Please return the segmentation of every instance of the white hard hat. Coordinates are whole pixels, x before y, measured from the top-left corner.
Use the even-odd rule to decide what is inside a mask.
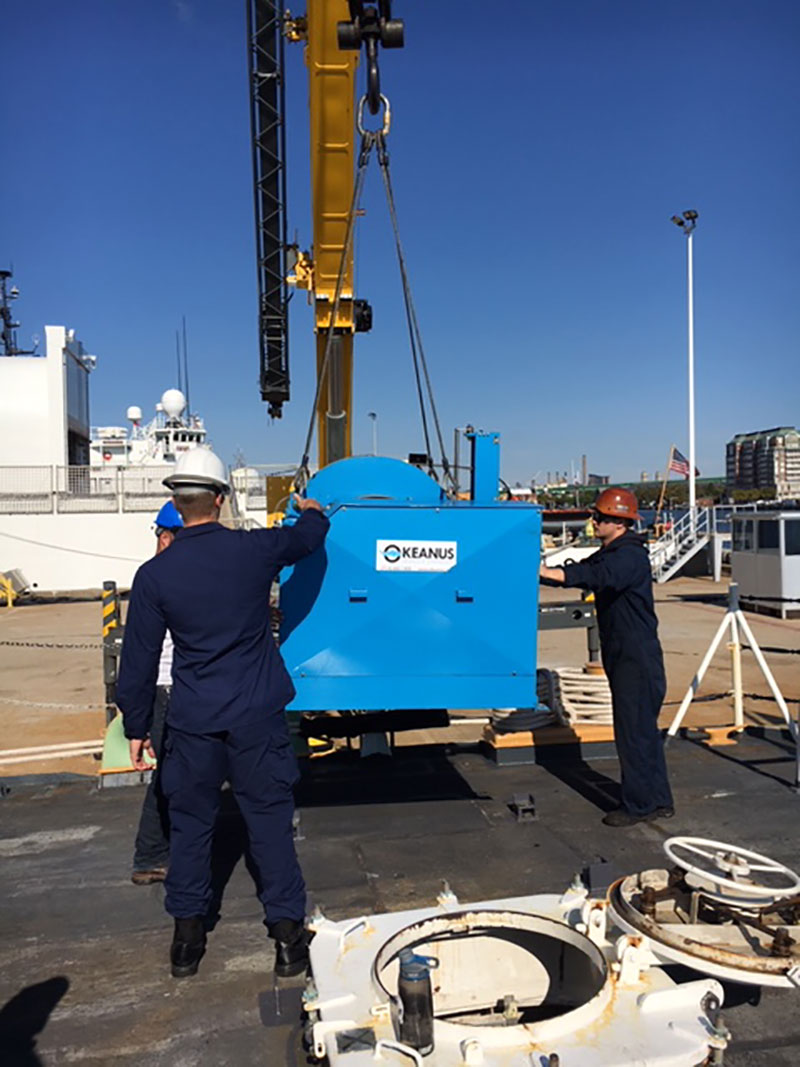
[[[164,485],[177,493],[200,489],[214,490],[227,494],[230,490],[225,466],[218,456],[207,447],[197,446],[180,455],[173,472],[162,481]]]

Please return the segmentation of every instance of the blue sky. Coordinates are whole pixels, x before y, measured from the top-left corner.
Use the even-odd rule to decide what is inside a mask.
[[[698,464],[703,475],[724,470],[724,443],[733,433],[800,421],[798,148],[800,8],[794,0],[572,0],[394,2],[395,14],[406,21],[406,49],[383,56],[383,80],[395,112],[390,147],[398,208],[422,331],[449,446],[452,427],[469,423],[503,433],[503,475],[512,481],[567,468],[586,451],[590,470],[625,480],[662,467],[671,442],[686,452],[685,241],[668,218],[691,206],[701,213],[695,240]],[[128,403],[151,411],[162,390],[175,384],[175,329],[187,315],[193,407],[205,416],[217,451],[229,462],[240,448],[250,462],[293,462],[299,457],[313,393],[312,315],[301,293],[292,304],[292,400],[280,422],[270,423],[260,402],[244,3],[213,0],[76,0],[68,5],[30,0],[6,12],[1,124],[4,149],[0,262],[14,267],[23,344],[47,322],[72,326],[99,360],[92,384],[94,424],[121,422]],[[355,450],[371,448],[370,410],[378,412],[379,451],[396,456],[422,449],[399,282],[377,170],[369,178],[358,239],[357,291],[374,305],[375,329],[356,340]],[[300,45],[288,47],[289,226],[309,245],[307,86]]]

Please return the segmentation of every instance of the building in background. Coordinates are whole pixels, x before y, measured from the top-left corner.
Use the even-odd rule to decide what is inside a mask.
[[[96,363],[95,357],[87,354],[74,332],[62,326],[45,326],[46,348],[44,357],[28,352],[0,359],[0,466],[79,466],[88,464],[90,449],[89,376]]]
[[[771,490],[778,499],[800,497],[800,434],[795,427],[779,427],[768,430],[737,435],[726,445],[726,481],[728,490]]]
[[[601,475],[590,473],[588,475],[588,486],[605,486],[609,484],[609,475]]]

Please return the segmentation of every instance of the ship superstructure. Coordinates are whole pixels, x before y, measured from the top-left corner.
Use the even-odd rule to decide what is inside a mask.
[[[207,432],[202,417],[188,412],[186,398],[181,390],[172,388],[166,391],[156,405],[154,416],[148,422],[143,423],[142,409],[135,405],[127,407],[126,418],[132,425],[91,427],[90,463],[94,467],[123,467],[173,464],[182,452],[206,443]]]

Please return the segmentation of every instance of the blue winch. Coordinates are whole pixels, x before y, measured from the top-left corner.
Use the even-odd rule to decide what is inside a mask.
[[[332,523],[324,550],[296,565],[281,584],[282,653],[298,693],[289,711],[526,707],[535,706],[541,512],[535,504],[499,501],[499,434],[469,432],[472,453],[470,499],[451,499],[427,473],[402,461],[376,457],[347,458],[323,468],[309,482],[307,493],[322,503]]]

